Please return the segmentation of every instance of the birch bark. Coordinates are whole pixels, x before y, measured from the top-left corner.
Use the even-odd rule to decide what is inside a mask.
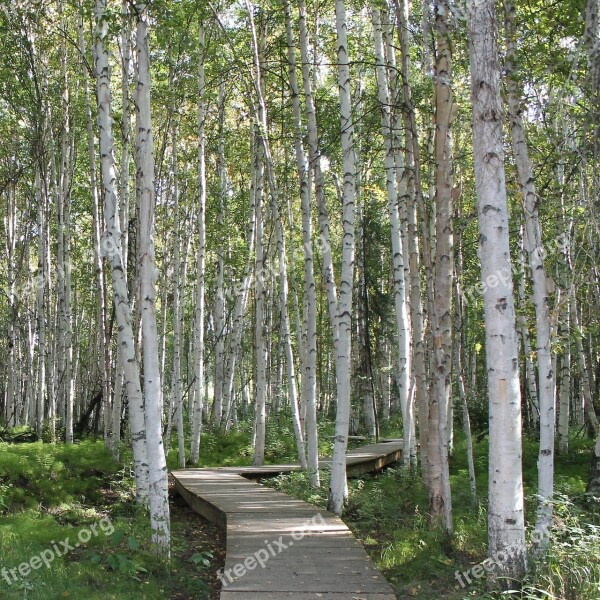
[[[337,392],[337,402],[336,421],[328,509],[337,514],[341,514],[347,493],[346,468],[346,454],[351,406],[350,385],[351,337],[352,293],[354,266],[355,238],[355,173],[356,169],[353,142],[353,124],[351,104],[350,75],[345,0],[336,0],[335,5],[338,64],[337,68],[340,105],[341,142],[343,159],[342,257],[339,298],[337,306],[338,324],[338,358],[336,366]]]
[[[304,348],[302,387],[302,403],[306,410],[307,466],[310,482],[315,487],[319,487],[317,413],[316,388],[316,364],[317,342],[316,313],[316,288],[314,276],[314,265],[312,241],[311,194],[309,164],[303,147],[300,99],[296,67],[296,54],[293,37],[291,13],[288,0],[284,0],[284,6],[286,22],[286,37],[288,49],[289,75],[295,131],[295,154],[300,190],[302,217],[302,235],[304,262],[304,314],[303,327],[306,333],[306,341]]]
[[[299,460],[303,468],[307,467],[303,433],[301,427],[293,351],[291,341],[290,321],[288,305],[288,278],[284,231],[279,209],[279,195],[277,183],[275,179],[275,170],[270,148],[266,107],[262,89],[263,83],[260,50],[250,4],[248,3],[251,30],[253,37],[255,68],[255,88],[258,98],[257,118],[259,126],[259,140],[262,145],[271,198],[271,209],[275,225],[276,245],[279,267],[279,289],[280,293],[279,304],[281,316],[281,323],[282,341],[285,347],[289,400]]]
[[[155,284],[157,276],[154,248],[154,221],[155,197],[154,155],[150,97],[149,26],[146,4],[138,3],[135,7],[137,20],[136,27],[136,163],[138,194],[140,203],[139,222],[139,250],[138,261],[140,273],[140,304],[142,316],[142,333],[145,409],[145,425],[149,480],[149,499],[152,540],[161,555],[170,556],[170,524],[168,494],[168,476],[162,434],[162,393],[156,313],[156,291]]]
[[[199,44],[198,87],[198,191],[199,197],[198,202],[197,221],[198,237],[196,287],[194,344],[195,348],[195,379],[196,391],[191,409],[192,417],[192,433],[190,453],[190,462],[197,465],[199,458],[203,411],[204,407],[204,331],[205,309],[205,271],[206,237],[205,221],[206,209],[206,169],[205,156],[206,140],[205,127],[206,111],[205,88],[205,28],[204,23],[201,18],[198,25]]]
[[[429,464],[429,517],[431,523],[442,522],[447,532],[452,534],[452,512],[448,457],[448,411],[451,400],[452,350],[452,304],[454,255],[453,251],[452,196],[453,192],[451,126],[457,106],[453,104],[451,62],[452,58],[447,19],[450,9],[445,0],[437,0],[434,5],[434,27],[436,43],[434,82],[435,114],[435,132],[434,136],[436,231],[433,310],[431,317],[432,325],[433,384],[429,404],[428,450]]]
[[[513,0],[505,0],[505,13],[507,40],[507,54],[505,66],[508,94],[508,104],[513,150],[517,167],[519,184],[524,206],[525,226],[525,242],[532,276],[533,292],[536,320],[536,351],[538,370],[538,385],[540,416],[540,443],[538,459],[538,495],[539,501],[536,524],[536,529],[543,532],[550,532],[552,517],[552,503],[554,488],[554,445],[556,413],[555,406],[555,375],[552,363],[551,344],[551,327],[548,303],[550,293],[547,283],[548,279],[544,262],[544,250],[542,246],[542,236],[538,213],[540,199],[537,195],[520,107],[521,95],[515,73],[516,48],[516,8]],[[545,535],[540,546],[545,547],[548,536]]]
[[[414,416],[412,410],[409,373],[410,365],[410,332],[407,314],[404,257],[400,219],[399,191],[396,185],[397,164],[394,150],[392,120],[389,108],[392,104],[387,81],[380,11],[373,6],[371,10],[373,26],[378,94],[381,116],[381,125],[384,144],[387,200],[391,231],[392,272],[394,291],[394,299],[398,340],[398,368],[400,403],[403,422],[403,455],[405,464],[409,464],[411,453]]]
[[[483,294],[486,331],[490,435],[488,534],[488,551],[490,556],[498,556],[498,552],[507,552],[508,560],[494,574],[494,579],[501,585],[511,585],[511,581],[520,580],[526,569],[523,488],[522,473],[521,410],[513,287],[512,283],[509,244],[508,216],[502,140],[502,116],[495,8],[493,0],[469,0],[467,4],[473,114],[473,144],[479,227],[479,256],[481,263],[483,284],[495,277],[496,286],[486,285]]]
[[[118,218],[118,199],[116,189],[116,179],[112,125],[110,79],[109,56],[105,43],[108,33],[107,11],[107,0],[96,0],[95,7],[96,28],[94,53],[97,88],[99,141],[101,161],[105,227],[101,248],[108,261],[111,268],[115,314],[118,326],[118,343],[128,400],[130,425],[133,450],[136,485],[136,499],[143,504],[147,504],[149,492],[148,461],[145,433],[144,406],[132,324],[132,315],[129,300],[121,246],[121,235]]]

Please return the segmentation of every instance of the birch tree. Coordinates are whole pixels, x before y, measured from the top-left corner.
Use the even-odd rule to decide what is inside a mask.
[[[46,289],[46,199],[43,191],[40,173],[40,166],[37,164],[35,174],[35,187],[36,199],[38,207],[37,214],[38,242],[38,261],[36,295],[37,328],[38,344],[36,417],[35,423],[37,435],[41,436],[43,430],[46,394]]]
[[[179,177],[179,166],[177,153],[178,145],[178,124],[175,118],[172,125],[171,151],[172,155],[172,187],[174,222],[174,253],[173,314],[172,318],[173,326],[173,356],[172,379],[172,402],[169,408],[169,418],[175,421],[178,441],[178,455],[180,468],[186,468],[183,410],[182,337],[181,288],[185,286],[185,281],[182,281],[181,246],[180,231],[181,231],[180,212]]]
[[[134,470],[136,482],[136,499],[143,504],[147,504],[149,496],[148,459],[146,444],[144,414],[144,402],[142,394],[139,364],[137,360],[132,322],[132,314],[125,275],[126,270],[123,260],[118,214],[118,205],[112,124],[109,55],[106,44],[109,29],[106,12],[106,0],[95,0],[95,18],[96,22],[94,56],[98,110],[98,121],[105,227],[101,250],[108,260],[111,269],[115,314],[118,326],[118,345],[128,398],[129,416],[134,462]]]
[[[205,309],[205,280],[206,230],[205,226],[206,204],[206,159],[205,155],[206,141],[205,127],[206,111],[205,88],[205,25],[200,17],[198,28],[199,61],[197,78],[198,88],[198,196],[197,225],[198,238],[195,307],[194,345],[195,349],[195,381],[196,391],[191,408],[192,432],[190,454],[190,460],[193,464],[197,464],[199,459],[200,443],[202,424],[204,381],[204,331]]]
[[[170,555],[170,524],[168,494],[168,476],[162,434],[162,396],[161,373],[159,364],[158,337],[156,315],[156,292],[155,283],[157,276],[154,248],[154,219],[155,199],[154,148],[150,101],[151,84],[149,54],[149,24],[146,4],[138,3],[135,7],[137,21],[136,36],[136,164],[139,203],[139,242],[140,296],[142,319],[142,331],[145,409],[145,425],[149,480],[149,501],[153,543],[164,557]]]
[[[311,205],[310,171],[303,145],[300,98],[296,68],[296,58],[289,1],[284,0],[284,5],[286,24],[286,38],[288,50],[289,78],[294,121],[295,139],[295,157],[299,180],[302,216],[302,237],[304,260],[304,326],[306,338],[304,353],[302,385],[302,402],[306,409],[307,465],[310,482],[315,487],[319,487],[317,420],[316,375],[317,340],[316,289],[314,274]]]
[[[353,143],[353,122],[351,104],[350,75],[345,0],[336,0],[335,5],[338,65],[337,69],[340,106],[341,128],[341,143],[343,159],[342,259],[339,296],[337,309],[338,319],[338,358],[336,366],[337,396],[336,422],[332,464],[332,470],[329,494],[328,509],[336,514],[341,514],[347,493],[346,472],[346,453],[350,416],[350,382],[352,291],[354,267],[355,233],[355,161]]]
[[[490,556],[498,556],[498,552],[506,552],[507,560],[494,574],[495,579],[505,585],[522,578],[526,569],[523,486],[522,478],[521,409],[514,302],[509,245],[508,213],[502,140],[502,117],[495,6],[492,0],[470,0],[467,4],[469,44],[471,71],[471,93],[473,108],[473,146],[479,231],[479,254],[482,282],[487,283],[483,295],[486,336],[486,352],[488,379],[490,449],[489,464],[488,539],[488,552]],[[505,576],[509,580],[498,580]]]
[[[256,131],[253,142],[254,152],[253,172],[252,176],[253,184],[256,229],[255,254],[255,269],[254,350],[255,372],[255,420],[254,443],[254,465],[261,465],[264,461],[266,417],[266,389],[267,351],[265,335],[266,276],[264,243],[263,200],[264,172],[263,157],[264,148],[259,140],[259,135]]]
[[[374,5],[371,9],[373,26],[378,94],[381,116],[381,124],[384,143],[386,186],[391,233],[392,265],[396,322],[398,334],[398,365],[400,404],[403,421],[404,460],[407,465],[411,455],[414,415],[409,383],[410,361],[410,335],[406,299],[404,252],[399,214],[399,191],[396,186],[396,171],[397,167],[394,153],[392,121],[389,108],[392,104],[387,82],[381,19],[379,11]]]
[[[247,2],[251,32],[253,36],[255,89],[257,96],[257,114],[259,141],[263,147],[263,153],[271,198],[271,209],[273,216],[275,231],[276,245],[279,267],[279,284],[280,292],[279,305],[281,316],[282,341],[285,349],[288,384],[288,391],[298,455],[299,460],[303,468],[307,467],[303,433],[301,427],[293,353],[291,341],[290,321],[288,303],[288,274],[284,232],[279,207],[279,196],[277,183],[275,179],[275,170],[269,142],[267,113],[263,90],[261,54],[251,6]]]
[[[548,278],[543,258],[542,237],[538,214],[540,200],[536,192],[535,181],[529,156],[520,105],[520,92],[515,71],[516,50],[516,8],[513,0],[505,0],[505,6],[507,41],[507,55],[505,65],[508,94],[508,105],[513,151],[517,168],[519,184],[524,207],[525,223],[525,240],[532,277],[533,292],[536,320],[536,351],[538,370],[540,441],[538,461],[538,493],[539,501],[536,528],[545,532],[550,530],[552,518],[552,504],[554,485],[554,445],[556,413],[555,408],[555,379],[551,353],[551,328],[548,302],[550,293],[547,284]]]
[[[426,366],[427,360],[421,283],[418,222],[420,222],[423,264],[425,271],[425,282],[428,304],[433,300],[433,280],[430,243],[428,232],[428,220],[422,193],[420,145],[415,108],[413,103],[410,82],[410,55],[408,17],[409,4],[407,0],[394,0],[401,59],[400,72],[402,83],[402,120],[405,132],[405,170],[407,178],[407,210],[410,270],[411,282],[410,302],[412,323],[413,361],[415,376],[415,394],[419,415],[419,431],[422,473],[425,483],[429,486],[429,459],[428,455],[429,435],[429,385]],[[424,10],[424,23],[428,27],[427,14]],[[417,207],[420,214],[417,221]]]
[[[111,377],[110,368],[111,364],[110,347],[110,341],[108,336],[107,303],[107,292],[105,282],[105,276],[101,248],[101,226],[100,201],[98,191],[95,142],[89,84],[87,73],[83,73],[83,79],[87,143],[89,166],[90,189],[92,198],[94,238],[95,249],[94,256],[97,283],[98,287],[98,319],[102,360],[102,387],[104,410],[104,427],[105,443],[112,449],[114,457],[118,458],[118,446],[120,439],[120,401],[118,410],[119,416],[117,424],[112,418],[110,401],[111,393]],[[78,22],[78,38],[79,48],[82,58],[86,56],[85,40],[83,28],[83,20],[81,16]]]
[[[453,252],[452,199],[453,190],[451,128],[457,107],[454,103],[451,86],[451,62],[452,58],[447,19],[449,14],[449,6],[444,0],[434,3],[434,26],[436,41],[435,69],[434,73],[435,125],[434,148],[435,169],[436,245],[434,273],[434,289],[432,321],[432,331],[433,385],[430,393],[428,433],[429,485],[429,515],[432,523],[443,521],[447,533],[452,534],[452,513],[448,457],[448,413],[452,395],[451,375],[452,371],[452,304],[454,256]]]

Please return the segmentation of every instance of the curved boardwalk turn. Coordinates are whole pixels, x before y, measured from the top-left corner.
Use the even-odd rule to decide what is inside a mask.
[[[340,518],[333,514],[254,482],[248,478],[300,470],[299,463],[285,465],[182,470],[173,472],[177,490],[196,511],[226,530],[227,544],[225,567],[220,577],[223,582],[220,600],[396,600],[395,593],[376,568],[364,549]],[[347,456],[348,476],[355,476],[380,469],[400,458],[402,445],[400,439],[387,442],[369,445],[350,451]],[[331,462],[323,459],[319,465],[326,466]]]

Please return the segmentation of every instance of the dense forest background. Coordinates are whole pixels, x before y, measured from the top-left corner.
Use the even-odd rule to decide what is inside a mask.
[[[547,533],[553,520],[555,450],[568,460],[574,443],[589,465],[586,487],[591,499],[600,495],[599,210],[600,37],[598,1],[392,2],[291,1],[238,2],[3,0],[0,5],[0,378],[0,412],[6,441],[34,438],[69,444],[91,435],[100,435],[116,460],[133,452],[138,501],[150,507],[155,544],[169,548],[167,468],[201,462],[203,433],[251,430],[253,463],[262,464],[283,423],[291,425],[298,459],[315,489],[322,481],[317,467],[320,423],[335,422],[328,508],[340,514],[347,496],[344,458],[349,436],[377,437],[396,423],[402,428],[405,468],[419,474],[426,488],[428,526],[454,534],[449,467],[459,438],[472,498],[477,499],[477,444],[489,437],[490,476],[489,553],[510,545],[521,548],[505,573],[517,579],[526,572],[521,429],[538,454],[536,527]],[[503,518],[518,523],[509,532]]]

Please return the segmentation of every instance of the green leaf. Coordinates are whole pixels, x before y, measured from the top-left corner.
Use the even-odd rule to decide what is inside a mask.
[[[125,532],[122,530],[117,530],[112,534],[111,539],[112,543],[116,545],[120,543],[123,539],[125,536]]]

